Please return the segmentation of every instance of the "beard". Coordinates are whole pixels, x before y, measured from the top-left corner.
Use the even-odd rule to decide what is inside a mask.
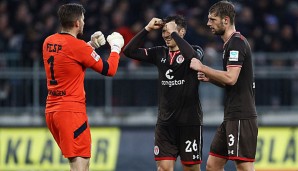
[[[213,34],[221,36],[224,35],[225,31],[224,29],[222,29],[215,31],[215,33]]]
[[[80,37],[84,36],[83,35],[82,31],[81,33],[80,31],[77,36]]]
[[[83,41],[83,32],[81,30],[77,35],[78,40],[79,39],[82,39]]]
[[[84,37],[83,32],[84,31],[80,30],[77,35],[78,40],[79,39],[82,39],[82,41]]]
[[[218,28],[218,30],[215,30],[214,34],[217,35],[221,36],[225,34],[225,31],[224,26],[222,23]]]

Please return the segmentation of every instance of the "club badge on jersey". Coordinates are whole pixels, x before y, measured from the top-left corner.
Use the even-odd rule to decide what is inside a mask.
[[[180,55],[176,58],[176,62],[179,64],[180,64],[184,61],[184,57],[181,55]]]
[[[159,154],[159,148],[160,147],[156,146],[154,148],[154,154],[157,155]]]
[[[100,54],[99,56],[94,50],[91,54],[91,55],[95,60],[96,61],[98,62],[101,57],[100,58]]]

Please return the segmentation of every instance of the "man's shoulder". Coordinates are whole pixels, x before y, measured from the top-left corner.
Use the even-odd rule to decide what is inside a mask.
[[[51,41],[54,39],[57,39],[57,33],[50,35],[49,36],[45,38],[44,42]]]
[[[230,41],[232,44],[237,44],[235,45],[244,43],[248,40],[239,32],[236,32],[231,38]]]

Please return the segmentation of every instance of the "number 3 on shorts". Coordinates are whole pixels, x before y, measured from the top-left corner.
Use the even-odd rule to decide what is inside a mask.
[[[234,144],[235,139],[234,141],[235,137],[231,134],[229,134],[229,141],[228,145],[231,146],[235,145]]]

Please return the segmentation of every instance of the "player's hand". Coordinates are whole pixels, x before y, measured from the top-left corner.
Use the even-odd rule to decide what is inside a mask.
[[[107,39],[107,40],[111,47],[111,52],[117,52],[119,54],[121,52],[121,48],[122,48],[124,44],[124,40],[122,35],[117,32],[114,32],[108,36]]]
[[[191,59],[190,68],[196,71],[202,71],[203,65],[200,60],[197,59],[197,58],[193,58]]]
[[[99,48],[99,47],[104,45],[106,42],[105,38],[101,31],[96,31],[98,32],[93,33],[91,36],[90,44],[94,49]]]
[[[208,76],[207,78],[206,76],[203,72],[199,72],[197,73],[198,79],[198,80],[206,82],[210,81],[209,80]]]
[[[166,23],[165,26],[166,31],[170,33],[171,34],[173,32],[178,32],[177,25],[174,21],[173,21]]]
[[[152,18],[151,20],[147,25],[146,27],[145,25],[145,29],[148,31],[159,29],[163,27],[164,25],[164,21],[163,23],[162,19],[156,18]]]

